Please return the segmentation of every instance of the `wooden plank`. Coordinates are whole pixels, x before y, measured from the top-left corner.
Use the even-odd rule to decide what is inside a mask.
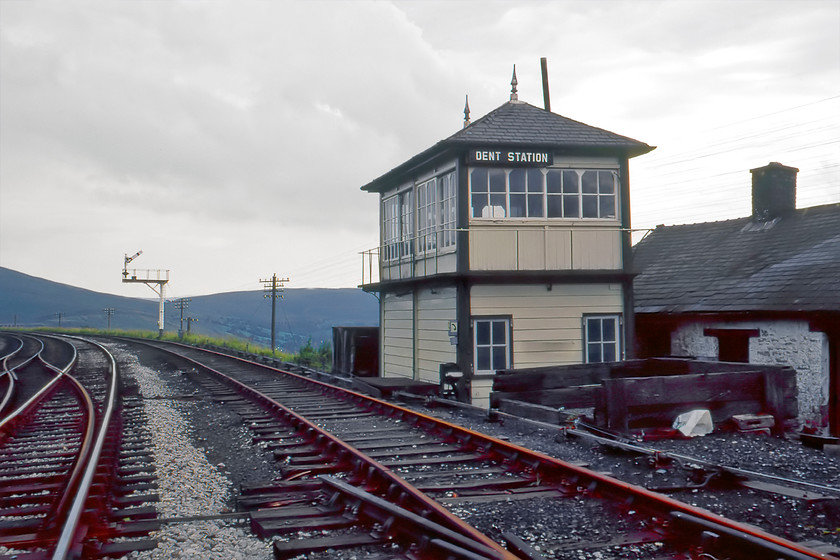
[[[533,391],[509,392],[502,392],[494,391],[491,395],[491,402],[509,399],[557,408],[594,408],[597,398],[597,393],[603,390],[601,385],[583,385],[568,388]]]
[[[275,535],[286,534],[305,530],[312,531],[343,528],[352,526],[358,523],[356,519],[340,516],[324,516],[304,519],[291,519],[269,520],[253,523],[252,528],[259,537],[264,538]]]
[[[551,366],[532,368],[524,372],[520,370],[503,370],[499,372],[494,380],[494,390],[514,392],[526,390],[550,389],[597,384],[610,376],[611,370],[609,364],[593,364],[589,366]]]
[[[560,413],[556,409],[536,404],[516,400],[504,399],[497,402],[496,407],[501,411],[518,417],[522,417],[540,421],[552,424],[560,424]],[[491,403],[492,401],[492,393],[491,395]]]
[[[625,393],[632,396],[631,406],[674,404],[689,402],[699,403],[725,401],[762,399],[764,392],[764,377],[763,372],[728,372],[709,374],[693,374],[677,376],[609,379],[603,381],[604,386],[622,386]]]
[[[351,534],[335,536],[314,538],[299,539],[288,542],[274,541],[274,556],[279,560],[291,558],[299,555],[328,550],[338,550],[383,544],[389,540],[385,537],[376,537],[369,534]]]
[[[444,464],[462,464],[483,459],[484,455],[476,453],[459,453],[444,457],[420,458],[415,459],[395,460],[380,461],[381,464],[387,467],[416,466]]]
[[[299,519],[320,517],[338,515],[343,508],[334,506],[330,507],[315,505],[317,506],[292,506],[265,508],[261,508],[250,512],[250,517],[253,524],[257,522],[273,521],[289,519]]]
[[[629,427],[627,396],[627,385],[624,380],[619,380],[605,379],[603,382],[604,392],[603,390],[604,400],[607,404],[606,417],[607,427],[619,431],[626,432]]]

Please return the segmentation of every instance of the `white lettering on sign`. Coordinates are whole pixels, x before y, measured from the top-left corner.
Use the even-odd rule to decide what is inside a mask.
[[[475,151],[475,157],[476,161],[500,161],[501,157],[501,152],[497,151]]]
[[[512,163],[548,163],[548,153],[524,152],[508,152],[508,161]]]
[[[478,163],[488,165],[535,166],[547,166],[552,164],[554,155],[550,152],[523,151],[509,150],[487,150],[475,149],[470,151],[468,158],[470,163]]]

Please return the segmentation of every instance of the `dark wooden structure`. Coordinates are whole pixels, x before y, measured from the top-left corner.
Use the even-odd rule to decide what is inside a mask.
[[[796,373],[791,367],[704,361],[673,358],[654,358],[610,363],[563,366],[501,371],[495,378],[491,395],[491,406],[501,411],[552,422],[563,421],[563,411],[570,409],[594,409],[595,422],[605,427],[622,431],[638,428],[670,426],[678,414],[696,409],[709,409],[716,425],[726,422],[735,414],[771,413],[775,420],[774,432],[780,433],[784,430],[785,422],[797,416]]]
[[[379,327],[364,327],[354,326],[352,327],[333,327],[333,355],[332,372],[339,374],[350,374],[363,377],[374,377],[378,375],[379,365]]]

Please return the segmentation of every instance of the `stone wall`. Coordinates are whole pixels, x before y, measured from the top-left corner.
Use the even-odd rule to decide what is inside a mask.
[[[828,338],[823,332],[810,332],[808,322],[791,320],[767,321],[717,321],[697,322],[681,326],[671,334],[671,353],[675,356],[691,356],[703,359],[718,360],[718,338],[703,335],[705,329],[757,329],[760,335],[749,340],[749,363],[790,366],[796,370],[800,421],[811,420],[821,422],[828,402],[829,388],[829,359]]]

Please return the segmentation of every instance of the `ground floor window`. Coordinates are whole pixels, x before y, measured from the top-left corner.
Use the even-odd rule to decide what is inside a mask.
[[[583,317],[584,337],[584,355],[586,363],[612,362],[620,360],[620,315],[589,315]]]
[[[759,329],[707,329],[704,329],[704,335],[718,338],[718,360],[722,362],[736,362],[749,363],[749,351],[750,339],[759,336]]]
[[[510,318],[478,318],[473,321],[475,372],[491,372],[509,368],[511,362],[510,358],[511,352]]]

